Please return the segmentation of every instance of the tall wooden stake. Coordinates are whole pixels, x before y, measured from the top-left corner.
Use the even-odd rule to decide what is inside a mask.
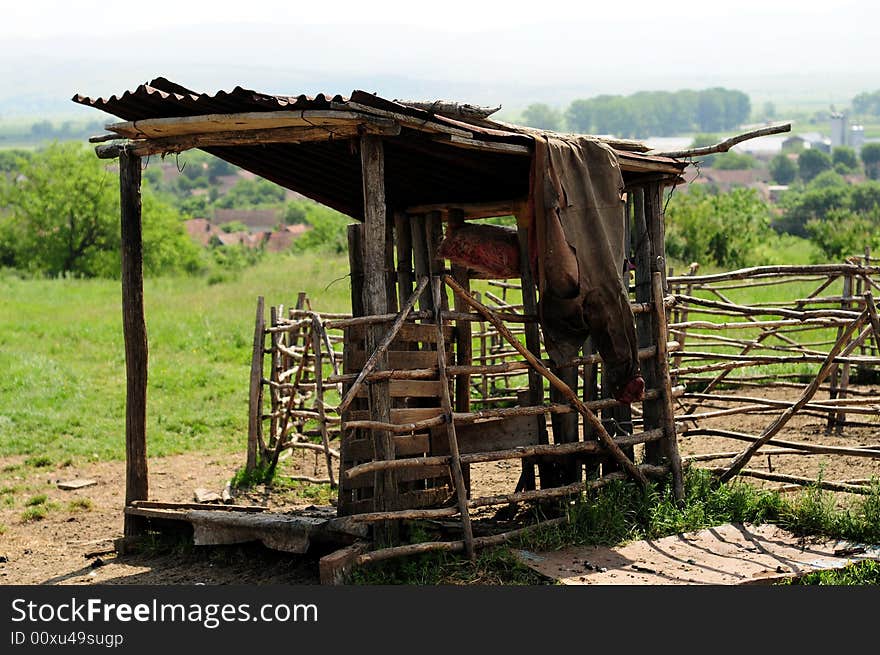
[[[364,204],[364,273],[363,306],[366,315],[380,315],[388,312],[388,302],[386,280],[386,217],[384,152],[382,138],[374,135],[363,135],[360,140],[360,148]],[[376,473],[374,480],[374,511],[388,511],[396,509],[397,488],[393,470]],[[371,420],[389,423],[391,404],[388,381],[370,384],[368,392]],[[392,433],[384,430],[373,430],[374,458],[381,461],[395,459],[395,447]],[[382,324],[373,324],[366,332],[365,352],[374,352],[381,342],[386,327]],[[394,525],[390,522],[377,526],[377,535],[380,541],[390,542],[395,540]],[[387,369],[387,355],[380,358],[375,368],[379,371]]]
[[[148,500],[148,472],[146,452],[146,406],[148,363],[148,349],[143,300],[143,264],[141,210],[141,159],[122,148],[119,159],[121,203],[121,266],[123,331],[125,347],[126,379],[126,506],[135,501]],[[124,534],[128,537],[143,534],[145,527],[142,518],[125,515]]]

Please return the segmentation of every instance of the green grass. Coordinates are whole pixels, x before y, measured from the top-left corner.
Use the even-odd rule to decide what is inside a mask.
[[[573,545],[619,545],[633,540],[653,539],[728,523],[775,523],[797,535],[808,534],[872,544],[880,543],[880,483],[874,484],[870,494],[853,501],[849,507],[839,508],[831,494],[813,487],[793,498],[736,481],[720,486],[714,483],[711,474],[704,470],[690,469],[686,476],[686,499],[681,507],[674,504],[666,484],[653,484],[645,491],[632,482],[615,482],[591,494],[573,500],[568,508],[570,522],[566,525],[549,528],[529,534],[504,547],[479,552],[476,561],[470,562],[461,555],[446,553],[429,553],[380,563],[354,570],[352,583],[364,584],[548,584],[546,580],[520,563],[509,549],[551,550]],[[414,543],[433,539],[427,529],[423,528],[409,535],[409,541]],[[862,580],[869,580],[877,574],[870,569]],[[835,584],[876,584],[872,582],[841,582]]]
[[[44,505],[47,503],[48,498],[46,494],[40,494],[30,498],[26,501],[25,505],[29,507]]]
[[[787,579],[778,583],[782,585],[833,585],[837,586],[868,585],[880,585],[880,562],[869,560],[853,563],[837,569],[813,572],[798,578]]]
[[[90,511],[94,508],[94,504],[92,500],[87,498],[80,498],[69,501],[67,506],[69,511]]]
[[[0,456],[27,455],[33,467],[79,459],[121,459],[124,455],[125,360],[122,337],[119,281],[112,280],[50,279],[22,279],[8,272],[0,272],[0,379]],[[292,305],[298,291],[306,291],[316,307],[328,312],[350,310],[346,257],[307,254],[270,257],[221,284],[209,284],[207,279],[177,277],[146,280],[145,302],[150,358],[148,393],[148,452],[152,457],[194,450],[233,450],[244,449],[247,419],[247,384],[251,356],[256,296],[264,295],[267,303]]]
[[[29,507],[21,513],[21,521],[27,523],[42,520],[48,515],[48,508],[44,505],[43,505]]]

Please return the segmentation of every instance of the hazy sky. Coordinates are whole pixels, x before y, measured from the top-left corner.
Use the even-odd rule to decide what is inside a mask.
[[[441,2],[329,0],[325,2],[255,0],[234,3],[155,0],[147,2],[0,0],[4,6],[0,37],[0,94],[65,94],[105,95],[130,88],[160,73],[202,91],[241,84],[275,92],[349,92],[346,84],[392,96],[408,91],[439,97],[464,92],[472,101],[518,103],[538,98],[561,104],[576,96],[719,85],[741,88],[760,97],[778,94],[781,101],[798,94],[824,103],[848,101],[850,93],[880,87],[880,66],[875,48],[880,25],[880,3],[864,1],[742,0],[719,3],[707,0],[666,3],[631,0],[595,3],[534,0],[528,3],[445,0]]]

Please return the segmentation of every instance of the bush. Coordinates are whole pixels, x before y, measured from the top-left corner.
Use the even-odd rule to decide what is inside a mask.
[[[787,155],[780,153],[773,158],[769,165],[769,171],[774,181],[781,185],[786,185],[790,184],[796,179],[797,173],[797,166]]]
[[[674,194],[668,206],[666,216],[666,245],[669,256],[685,261],[695,261],[711,263],[726,267],[739,267],[750,263],[755,246],[772,234],[769,228],[770,212],[768,205],[751,189],[739,188],[723,194],[710,194],[696,185],[686,193]]]
[[[802,180],[807,183],[824,171],[832,169],[832,162],[829,155],[817,149],[806,149],[798,157],[798,165],[799,175]]]

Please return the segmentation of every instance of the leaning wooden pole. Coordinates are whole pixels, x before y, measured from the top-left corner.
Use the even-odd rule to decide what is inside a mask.
[[[615,460],[634,478],[644,486],[648,484],[646,476],[625,454],[610,436],[599,419],[583,402],[572,389],[561,380],[524,346],[492,312],[482,304],[477,302],[459,286],[451,276],[444,276],[444,281],[473,309],[485,317],[495,328],[502,337],[522,355],[531,366],[552,385],[561,391],[564,396],[594,429],[597,436]]]
[[[126,504],[148,499],[148,471],[146,451],[146,408],[148,361],[148,349],[143,300],[143,267],[141,205],[141,159],[124,148],[120,151],[119,162],[121,202],[121,268],[123,331],[125,347],[126,377]],[[124,522],[124,535],[130,537],[143,534],[145,527],[142,518],[126,515]]]
[[[853,334],[868,318],[868,311],[864,310],[845,330],[829,353],[814,379],[804,390],[800,397],[790,408],[786,410],[765,429],[757,440],[736,457],[730,465],[719,477],[721,482],[726,482],[738,474],[758,450],[778,433],[784,426],[813,396],[830,373],[836,364],[836,359],[841,353],[848,354],[846,345],[850,340]],[[853,350],[858,345],[856,341],[850,344]]]
[[[455,487],[457,503],[460,511],[466,554],[470,559],[474,559],[474,540],[468,507],[467,493],[453,416],[453,411],[446,366],[446,348],[442,321],[441,280],[439,276],[432,279],[435,314],[435,321],[437,332],[438,377],[441,390],[441,406],[444,413],[450,458],[449,465]]]
[[[264,296],[258,296],[256,314],[250,380],[249,403],[248,439],[247,446],[246,473],[254,473],[259,457],[265,456],[262,434],[263,367],[265,346],[265,323]]]

